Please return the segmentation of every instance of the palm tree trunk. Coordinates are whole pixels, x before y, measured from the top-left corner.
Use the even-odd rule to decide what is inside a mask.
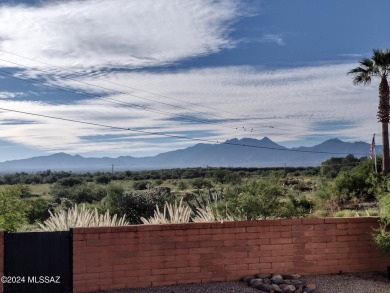
[[[382,171],[384,175],[389,174],[390,170],[390,166],[389,149],[389,141],[388,126],[388,122],[382,122],[382,150],[383,160]]]
[[[390,107],[389,102],[389,86],[386,75],[382,75],[381,80],[379,87],[379,97],[378,116],[379,120],[382,124],[382,151],[383,161],[382,170],[384,175],[389,174],[390,170],[389,146],[389,136],[388,132],[389,114]]]

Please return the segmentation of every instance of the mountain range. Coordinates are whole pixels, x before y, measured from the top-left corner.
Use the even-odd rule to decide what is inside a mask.
[[[219,144],[206,144],[202,143],[183,149],[174,150],[149,157],[142,157],[122,156],[115,158],[104,157],[100,158],[88,158],[77,155],[72,155],[61,153],[18,160],[7,161],[0,163],[0,173],[21,172],[32,172],[48,170],[84,172],[85,171],[111,171],[113,167],[115,171],[126,170],[160,169],[194,167],[276,167],[289,166],[293,167],[304,166],[317,166],[327,159],[334,157],[344,157],[349,154],[359,158],[368,155],[370,144],[363,142],[344,142],[336,138],[328,140],[320,144],[310,147],[287,148],[274,142],[265,136],[260,140],[251,138],[231,139]],[[381,153],[380,146],[376,146],[377,154]]]

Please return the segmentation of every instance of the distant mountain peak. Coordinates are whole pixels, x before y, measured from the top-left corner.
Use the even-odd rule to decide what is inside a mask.
[[[345,143],[343,141],[337,138],[334,138],[330,139],[324,142],[340,143]]]
[[[121,156],[116,159],[108,158],[86,158],[79,155],[70,155],[62,152],[50,155],[0,163],[0,172],[4,173],[8,172],[54,170],[95,171],[111,171],[114,163],[116,170],[177,168],[214,166],[219,167],[266,167],[295,166],[317,166],[327,159],[333,156],[344,157],[348,154],[352,154],[357,157],[366,156],[370,144],[362,142],[356,143],[344,142],[337,138],[330,139],[318,145],[311,147],[287,148],[274,142],[266,136],[260,139],[246,137],[240,139],[234,138],[218,144],[197,144],[193,146],[148,157],[136,158],[129,156]]]

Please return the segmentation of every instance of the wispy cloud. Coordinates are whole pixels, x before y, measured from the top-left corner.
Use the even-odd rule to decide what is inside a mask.
[[[284,36],[283,34],[277,34],[267,33],[269,34],[264,34],[259,40],[260,42],[271,43],[275,43],[282,46],[283,45],[285,45]]]
[[[92,0],[88,1],[54,1],[42,2],[39,6],[11,5],[3,4],[0,8],[0,50],[16,53],[63,67],[92,68],[128,67],[137,68],[166,65],[185,59],[217,52],[223,49],[234,46],[234,41],[229,38],[230,26],[240,15],[238,1],[230,0],[223,1],[203,0],[190,1],[172,0],[155,1],[151,0]],[[44,66],[30,61],[31,65],[40,67]],[[11,66],[1,61],[0,66]]]
[[[4,92],[0,92],[0,99],[11,99],[16,97],[20,97],[25,95],[25,93],[21,92],[12,92],[2,91]]]
[[[363,54],[353,53],[345,53],[337,55],[343,57],[355,58],[359,58],[363,57]]]
[[[21,102],[6,100],[4,107],[41,114],[150,132],[159,132],[167,134],[222,141],[235,137],[259,137],[267,136],[278,142],[290,141],[319,135],[325,139],[329,137],[341,137],[353,140],[365,140],[374,132],[380,132],[375,116],[377,104],[376,84],[365,87],[353,86],[350,76],[345,74],[355,64],[343,64],[268,71],[249,66],[209,68],[160,73],[130,72],[113,73],[97,78],[84,77],[83,81],[117,88],[135,95],[117,94],[108,96],[118,102],[102,98],[83,100],[71,105],[50,105],[40,102]],[[196,141],[168,138],[153,134],[79,124],[40,117],[27,117],[36,124],[10,125],[0,133],[0,138],[50,151],[61,151],[90,154],[109,149],[110,153],[139,155],[154,154],[184,146],[193,145]],[[0,112],[1,119],[26,120],[26,115],[7,112]],[[125,107],[118,103],[145,103],[144,98],[148,98],[148,107],[144,109]],[[111,81],[127,86],[135,86],[161,95],[157,96],[141,91],[134,90],[107,83]],[[66,81],[68,87],[81,88],[79,83]],[[190,117],[204,122],[185,120],[190,112]],[[199,106],[186,103],[195,101]],[[93,136],[100,136],[97,140],[93,142]],[[343,121],[348,121],[346,125],[339,125]],[[116,139],[112,140],[114,134]]]

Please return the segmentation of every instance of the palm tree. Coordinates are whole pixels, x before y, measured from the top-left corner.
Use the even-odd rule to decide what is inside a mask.
[[[383,163],[382,168],[383,174],[388,174],[390,171],[389,144],[388,124],[389,122],[389,86],[387,78],[390,71],[390,49],[384,50],[373,50],[372,58],[365,58],[360,61],[360,66],[349,71],[348,73],[354,75],[353,84],[370,84],[372,77],[379,77],[381,81],[379,85],[379,102],[377,115],[378,119],[382,124],[382,147]]]

